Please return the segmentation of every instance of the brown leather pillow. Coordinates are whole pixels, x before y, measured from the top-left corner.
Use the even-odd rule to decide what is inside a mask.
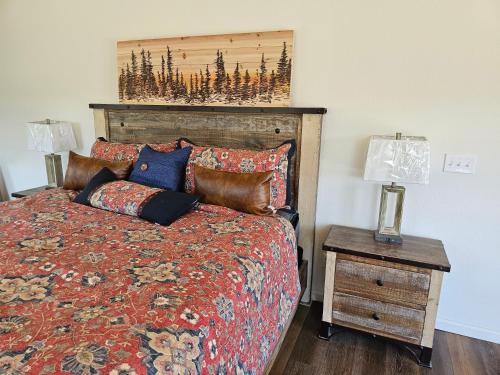
[[[118,179],[126,179],[130,173],[132,166],[132,161],[110,161],[82,156],[70,151],[69,156],[69,160],[64,182],[63,187],[64,189],[73,190],[80,190],[84,188],[92,178],[96,174],[103,168],[106,167],[112,171],[116,175]]]
[[[269,215],[274,212],[270,206],[271,198],[271,182],[273,175],[273,171],[250,173],[241,173],[222,171],[205,168],[198,165],[193,165],[195,169],[195,193],[201,195],[201,201],[205,203],[228,207],[240,211],[252,214],[261,215]]]

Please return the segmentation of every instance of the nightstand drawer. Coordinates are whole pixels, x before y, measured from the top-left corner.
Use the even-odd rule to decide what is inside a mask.
[[[396,339],[415,344],[420,344],[424,324],[425,312],[423,311],[382,302],[360,297],[339,293],[334,293],[332,317],[334,323],[369,332],[375,334]]]
[[[396,268],[390,263],[343,255],[339,255],[336,263],[335,280],[335,291],[343,292],[386,302],[395,303],[417,308],[424,309],[427,303],[428,292],[430,283],[430,275],[424,271],[420,272],[413,272],[419,269],[407,267]]]

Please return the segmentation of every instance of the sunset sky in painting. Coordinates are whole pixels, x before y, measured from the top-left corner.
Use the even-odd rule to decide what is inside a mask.
[[[262,52],[264,54],[268,72],[276,68],[283,46],[286,41],[288,56],[293,57],[293,31],[276,31],[274,32],[229,34],[221,35],[180,37],[142,40],[123,41],[117,43],[118,75],[130,60],[130,56],[132,49],[136,54],[140,65],[140,53],[143,48],[151,52],[155,72],[160,67],[162,53],[166,59],[167,45],[171,49],[173,57],[174,71],[177,66],[184,75],[185,79],[189,78],[190,74],[199,73],[200,68],[204,71],[208,63],[212,72],[215,66],[216,53],[218,49],[223,53],[226,72],[231,74],[234,70],[237,61],[241,64],[240,69],[243,73],[247,68],[252,76],[260,66]]]

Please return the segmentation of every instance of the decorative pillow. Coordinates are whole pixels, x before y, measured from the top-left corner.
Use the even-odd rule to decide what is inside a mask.
[[[193,147],[186,169],[185,191],[189,193],[195,191],[195,176],[194,164],[207,168],[229,172],[251,173],[273,171],[273,177],[271,181],[271,205],[275,208],[280,208],[286,206],[287,198],[288,153],[293,144],[287,142],[277,148],[260,151],[251,150],[196,146],[185,140],[180,140],[180,148]]]
[[[89,199],[91,194],[99,187],[104,184],[110,182],[118,180],[116,176],[112,171],[105,167],[98,172],[89,182],[85,187],[73,200],[73,202],[85,205],[90,205]]]
[[[168,143],[148,144],[154,151],[166,153],[169,152],[171,152],[177,149],[177,141],[173,141]]]
[[[163,190],[161,189],[153,188],[128,181],[121,180],[108,183],[103,185],[92,194],[89,199],[91,206],[113,212],[134,216],[139,216],[143,204],[154,195]]]
[[[142,207],[142,211],[140,217],[148,221],[162,225],[169,225],[176,220],[195,208],[199,200],[199,196],[197,195],[165,190],[155,195]]]
[[[252,214],[261,215],[269,215],[273,213],[271,205],[271,182],[273,175],[273,171],[249,173],[229,172],[205,168],[195,164],[193,167],[195,172],[194,176],[195,180],[195,192],[199,195],[202,202],[231,208],[240,211]]]
[[[130,173],[132,162],[128,161],[110,161],[82,156],[70,151],[68,165],[66,172],[63,188],[69,190],[80,190],[84,188],[95,175],[105,167],[109,168],[114,173],[118,179],[126,179]]]
[[[169,152],[168,153],[155,151],[150,147],[147,144],[142,150],[128,180],[152,187],[161,188],[167,190],[182,191],[185,177],[185,170],[187,161],[191,151],[190,147]]]
[[[109,142],[101,137],[97,139],[92,147],[90,156],[95,158],[113,161],[119,161],[126,160],[135,162],[138,159],[140,151],[144,148],[145,144],[137,144],[117,143]],[[177,142],[173,141],[165,144],[151,144],[150,146],[155,150],[161,152],[171,152],[177,148]]]
[[[101,186],[91,195],[89,199],[91,206],[109,211],[133,216],[137,216],[149,221],[163,225],[168,225],[182,216],[195,207],[199,198],[197,195],[192,195],[180,192],[165,191],[161,189],[149,187],[129,181],[120,180],[108,183]]]

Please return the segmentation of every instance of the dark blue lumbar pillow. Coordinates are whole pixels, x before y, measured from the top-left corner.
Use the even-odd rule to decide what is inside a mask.
[[[129,181],[135,182],[147,186],[161,188],[167,190],[178,191],[182,191],[184,186],[185,172],[186,165],[192,148],[188,147],[170,152],[161,152],[155,151],[150,147],[147,144],[140,153],[137,161],[134,165],[132,172],[129,177]]]
[[[115,174],[111,170],[106,167],[104,167],[92,178],[81,192],[74,198],[73,202],[81,204],[90,206],[90,198],[91,194],[97,190],[97,188],[101,186],[106,183],[114,181],[119,180]]]
[[[196,206],[200,198],[198,195],[181,192],[177,192],[165,190],[157,193],[144,204],[139,215],[142,218],[148,221],[162,225],[169,225],[176,220],[186,214]]]

